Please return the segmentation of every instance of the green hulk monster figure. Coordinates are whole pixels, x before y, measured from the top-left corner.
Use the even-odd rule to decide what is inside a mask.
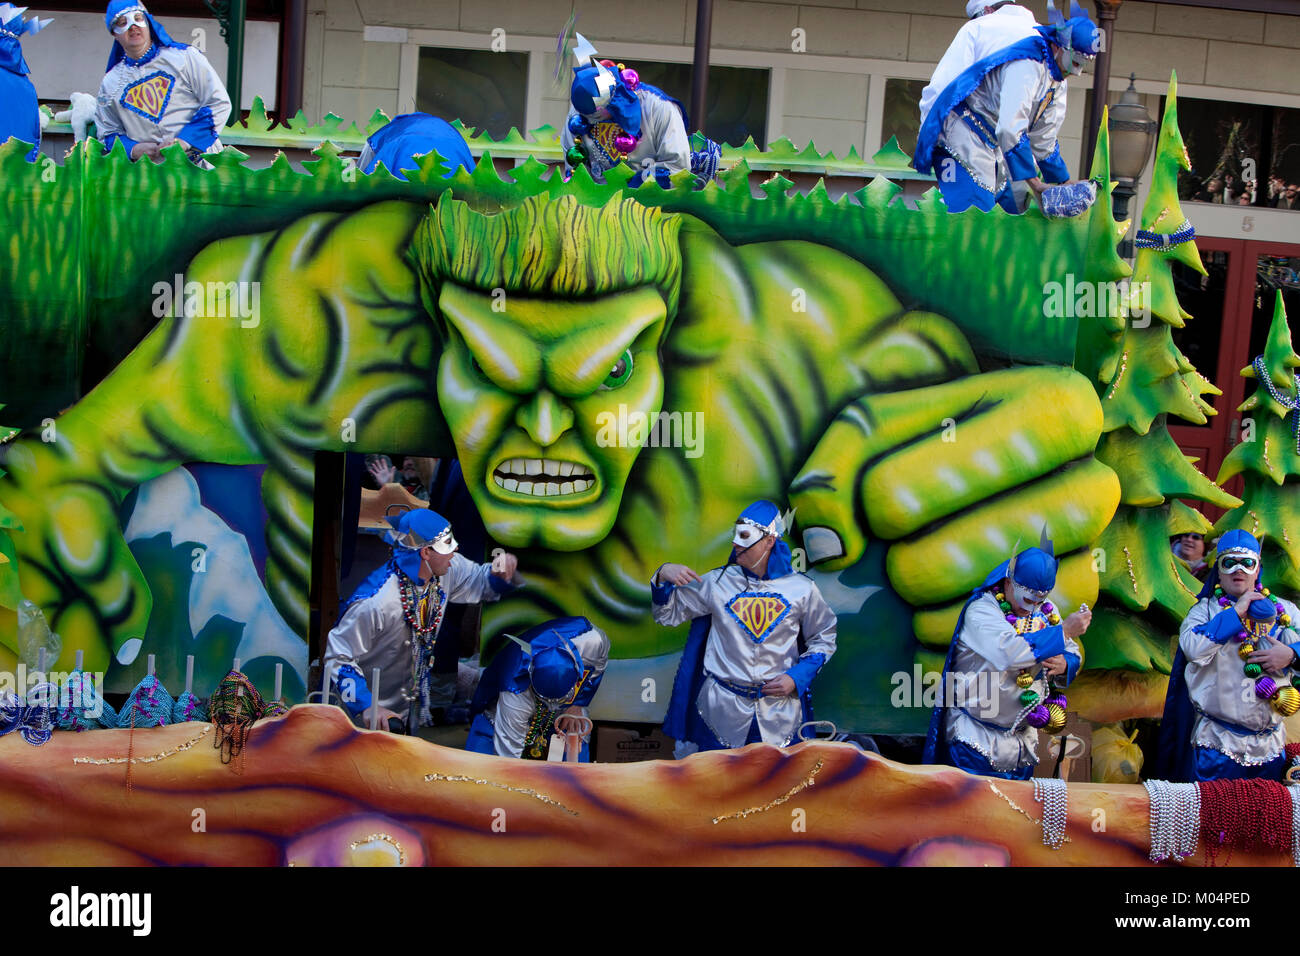
[[[648,580],[665,557],[707,568],[726,555],[729,518],[759,496],[794,506],[810,561],[835,570],[859,563],[872,536],[890,542],[884,582],[914,609],[917,635],[932,646],[947,643],[961,596],[1022,541],[1048,527],[1064,560],[1058,593],[1068,603],[1095,599],[1097,583],[1085,548],[1108,522],[1118,502],[1118,480],[1091,456],[1102,427],[1101,406],[1086,379],[1066,367],[1032,367],[981,373],[962,332],[938,314],[906,311],[875,273],[840,252],[802,240],[731,245],[701,221],[616,196],[598,209],[542,195],[490,216],[444,193],[435,209],[398,200],[295,220],[278,231],[215,241],[192,261],[186,280],[261,282],[261,311],[255,322],[182,316],[164,319],[113,373],[59,421],[57,442],[21,438],[9,451],[0,499],[25,525],[17,539],[23,593],[43,607],[64,637],[65,656],[80,646],[90,671],[145,632],[152,597],[118,527],[117,509],[130,489],[189,460],[268,464],[261,490],[269,512],[267,590],[291,628],[306,633],[314,451],[398,448],[456,455],[491,538],[521,554],[528,586],[487,611],[485,634],[514,629],[562,614],[585,614],[611,635],[615,658],[647,658],[679,651],[683,635],[652,624]],[[639,436],[614,434],[610,421],[654,420],[659,413],[701,416],[696,448],[642,447]]]

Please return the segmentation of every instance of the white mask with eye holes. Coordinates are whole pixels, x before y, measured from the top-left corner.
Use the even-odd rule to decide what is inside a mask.
[[[768,533],[766,529],[747,519],[743,519],[736,524],[732,543],[743,551],[760,542]]]
[[[784,534],[784,523],[779,515],[773,519],[771,524],[767,526],[762,525],[744,516],[737,521],[733,538],[733,544],[743,550],[748,548],[759,542],[765,536],[779,537]]]

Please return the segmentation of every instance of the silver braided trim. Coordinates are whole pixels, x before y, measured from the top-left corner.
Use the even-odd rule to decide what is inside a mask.
[[[1068,812],[1068,793],[1066,781],[1055,778],[1033,778],[1033,788],[1034,798],[1041,806],[1041,823],[1043,834],[1042,841],[1044,845],[1056,850],[1060,849],[1064,843]]]
[[[1294,867],[1300,867],[1300,785],[1289,785],[1287,789],[1292,801],[1293,833],[1293,863]]]
[[[1170,859],[1182,860],[1195,854],[1199,843],[1200,827],[1200,790],[1196,783],[1172,783],[1161,780],[1148,780],[1143,783],[1148,793],[1150,805],[1150,848],[1149,859],[1153,862],[1161,862]]]

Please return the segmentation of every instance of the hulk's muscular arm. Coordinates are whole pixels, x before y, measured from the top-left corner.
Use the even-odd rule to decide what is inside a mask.
[[[262,493],[269,512],[267,590],[290,626],[305,634],[315,450],[392,446],[397,436],[422,432],[433,445],[445,437],[432,395],[433,336],[404,255],[423,206],[388,201],[353,213],[312,214],[274,233],[223,239],[204,249],[189,266],[185,284],[214,283],[226,317],[208,313],[214,302],[205,297],[199,314],[166,317],[104,381],[56,423],[56,442],[26,436],[8,451],[9,478],[0,487],[0,499],[20,516],[25,532],[16,535],[23,593],[43,607],[64,639],[63,657],[70,661],[74,649],[85,649],[87,670],[107,667],[108,653],[130,638],[143,637],[152,601],[146,584],[123,538],[116,513],[129,490],[190,460],[235,464],[268,462]],[[258,305],[255,316],[229,316],[242,300]]]

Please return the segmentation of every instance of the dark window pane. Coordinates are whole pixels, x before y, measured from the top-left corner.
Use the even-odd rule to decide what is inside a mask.
[[[707,92],[708,110],[704,126],[705,135],[718,142],[739,147],[751,136],[760,148],[766,147],[766,123],[770,73],[765,69],[710,65]],[[689,110],[692,67],[688,64],[637,61],[625,62],[625,66],[635,69],[641,79],[680,101],[684,109]]]
[[[1193,316],[1183,328],[1171,329],[1174,343],[1203,376],[1212,381],[1216,379],[1224,314],[1228,271],[1230,256],[1226,252],[1201,250],[1201,259],[1208,275],[1203,275],[1174,260],[1169,261],[1179,302]],[[1222,397],[1207,394],[1202,397],[1215,408]],[[1179,421],[1177,425],[1184,426],[1187,422]]]
[[[1278,292],[1282,293],[1283,301],[1289,320],[1300,314],[1300,257],[1266,256],[1256,256],[1256,270],[1249,358],[1251,362],[1264,352],[1275,309]]]
[[[1179,198],[1218,203],[1240,205],[1252,202],[1263,189],[1262,202],[1272,206],[1280,186],[1269,184],[1272,177],[1281,177],[1283,191],[1286,184],[1300,182],[1300,110],[1279,107],[1187,98],[1180,98],[1178,103],[1179,123],[1192,167],[1191,173],[1179,172]]]
[[[485,129],[493,137],[499,139],[506,135],[512,126],[524,131],[527,85],[527,53],[475,51],[426,47],[420,49],[417,79],[416,109],[449,121],[459,119],[467,126]]]
[[[1300,209],[1300,172],[1300,109],[1272,107],[1270,163],[1264,174],[1271,178],[1275,176],[1280,178],[1281,183],[1272,183],[1268,203],[1283,208]]]
[[[896,136],[900,147],[909,154],[913,153],[919,129],[919,103],[926,81],[898,79],[886,79],[884,110],[882,128],[882,145],[888,142],[890,136]]]

